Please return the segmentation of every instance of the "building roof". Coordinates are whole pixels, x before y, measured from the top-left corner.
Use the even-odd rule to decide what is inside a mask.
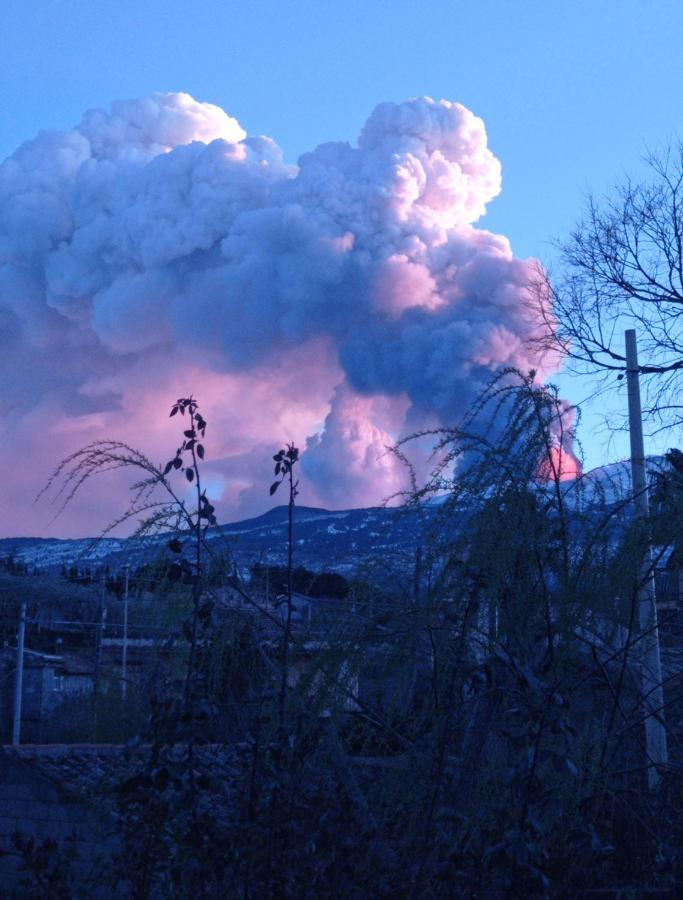
[[[94,660],[83,655],[57,655],[31,650],[25,647],[24,654],[24,668],[52,668],[62,674],[77,675],[91,675],[94,671]],[[5,661],[15,665],[17,651],[15,647],[5,647],[0,650],[1,658]]]
[[[61,656],[35,651],[25,647],[24,652],[24,667],[56,667],[60,664],[62,660]],[[8,646],[0,649],[0,653],[3,659],[14,663],[16,659],[17,648]]]
[[[0,760],[18,764],[34,775],[47,779],[67,795],[84,795],[104,780],[106,775],[122,772],[125,764],[124,747],[113,745],[64,744],[42,745],[27,744],[15,746],[3,746],[0,751]]]
[[[72,675],[93,676],[95,669],[95,663],[93,659],[85,656],[67,655],[60,658],[60,662],[56,667],[61,675]]]

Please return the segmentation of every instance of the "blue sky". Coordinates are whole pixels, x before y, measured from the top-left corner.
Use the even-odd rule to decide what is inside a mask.
[[[79,121],[84,109],[156,91],[182,90],[223,107],[251,133],[269,134],[282,146],[289,161],[325,140],[352,140],[377,102],[425,94],[461,101],[486,121],[491,148],[503,163],[503,190],[481,225],[508,235],[517,254],[552,259],[551,239],[566,231],[580,213],[583,194],[590,189],[600,194],[625,172],[639,173],[643,152],[680,134],[683,117],[683,56],[679,47],[683,30],[682,0],[574,2],[484,0],[416,3],[348,0],[339,4],[253,0],[247,4],[198,0],[192,3],[118,0],[32,0],[4,5],[0,51],[0,158],[42,128],[66,128]],[[583,436],[591,466],[605,453],[596,433],[597,416],[589,411]],[[578,400],[587,390],[563,379],[563,391]]]

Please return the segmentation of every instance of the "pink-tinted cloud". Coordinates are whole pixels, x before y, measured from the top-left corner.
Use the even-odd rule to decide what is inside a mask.
[[[122,509],[121,481],[101,483],[51,527],[49,508],[30,502],[58,458],[91,440],[110,436],[134,443],[159,462],[172,454],[178,439],[166,409],[177,396],[195,393],[209,422],[207,473],[222,518],[266,508],[271,453],[289,439],[306,449],[301,463],[302,501],[336,506],[378,502],[404,485],[404,472],[385,448],[420,423],[453,424],[492,374],[510,365],[545,377],[557,369],[558,358],[530,348],[539,327],[528,301],[536,263],[514,259],[507,239],[473,226],[502,187],[500,165],[488,148],[483,122],[459,104],[425,98],[375,108],[355,145],[324,143],[291,167],[270,138],[249,136],[225,111],[182,94],[161,94],[89,112],[71,132],[42,132],[0,165],[0,365],[4,384],[0,444],[5,459],[16,460],[12,481],[3,496],[2,532],[75,535],[95,532]]]

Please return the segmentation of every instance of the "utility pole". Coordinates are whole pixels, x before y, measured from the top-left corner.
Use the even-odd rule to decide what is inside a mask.
[[[638,602],[638,616],[640,631],[640,651],[641,685],[645,710],[645,732],[648,767],[648,784],[651,789],[656,789],[661,781],[658,767],[668,764],[667,736],[664,721],[664,707],[654,574],[649,528],[649,502],[646,475],[636,336],[635,330],[630,329],[625,332],[632,485],[635,506],[640,525],[647,535],[639,571]]]
[[[21,732],[23,678],[25,633],[26,613],[26,603],[22,601],[21,606],[17,645],[14,709],[12,744],[17,746],[20,742]]]
[[[94,682],[94,690],[96,698],[99,700],[101,689],[102,661],[103,655],[103,641],[104,631],[107,614],[105,599],[106,582],[105,581],[105,573],[103,569],[100,579],[100,598],[99,621],[96,628],[96,648]]]
[[[124,599],[123,622],[123,635],[122,658],[121,674],[122,684],[122,699],[125,701],[127,693],[127,658],[128,626],[128,610],[129,588],[129,566],[127,563],[124,570]]]
[[[417,544],[415,554],[414,572],[413,583],[413,594],[415,605],[418,606],[420,602],[422,575],[422,560],[423,552],[421,546]]]

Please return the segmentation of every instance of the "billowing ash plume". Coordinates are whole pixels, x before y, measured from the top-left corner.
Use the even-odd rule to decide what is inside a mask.
[[[514,259],[507,239],[473,227],[502,186],[500,164],[487,147],[484,123],[460,104],[424,98],[376,107],[355,146],[340,142],[321,145],[290,167],[270,138],[251,138],[222,109],[181,94],[157,94],[143,100],[115,103],[110,113],[91,110],[71,132],[42,132],[0,165],[0,357],[5,387],[2,444],[6,457],[22,460],[21,472],[12,482],[4,526],[7,533],[42,531],[47,513],[30,509],[30,500],[58,456],[98,437],[125,437],[161,459],[174,444],[164,413],[174,397],[195,392],[211,424],[211,489],[224,515],[266,506],[269,453],[287,438],[307,447],[302,461],[305,502],[345,506],[375,503],[402,486],[401,470],[384,448],[411,429],[454,423],[492,374],[507,366],[536,370],[540,379],[555,371],[559,360],[529,346],[539,327],[528,296],[537,263]],[[115,502],[103,493],[90,520],[82,507],[55,530],[92,531]]]

